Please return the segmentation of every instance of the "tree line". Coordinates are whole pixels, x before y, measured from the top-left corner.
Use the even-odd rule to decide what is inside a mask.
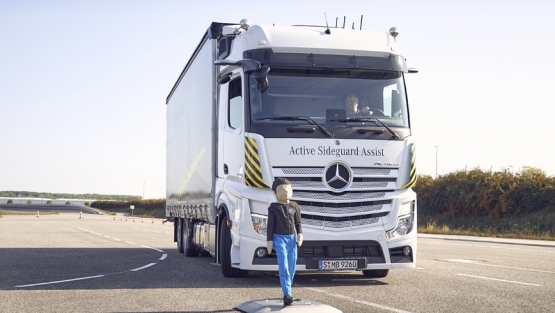
[[[116,201],[95,201],[91,203],[91,207],[107,211],[114,212],[127,213],[131,213],[130,206],[132,205],[134,206],[133,215],[140,215],[151,216],[161,218],[165,217],[165,209],[166,199],[149,199],[147,200]]]
[[[0,191],[0,197],[11,197],[16,198],[20,197],[29,198],[38,198],[61,199],[84,199],[107,200],[116,200],[123,201],[140,200],[143,198],[139,196],[129,195],[118,195],[90,194],[82,194],[60,193],[37,192],[25,191]]]

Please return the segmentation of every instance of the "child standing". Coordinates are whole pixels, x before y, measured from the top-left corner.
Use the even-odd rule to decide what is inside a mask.
[[[284,305],[287,306],[293,303],[292,291],[291,288],[295,272],[297,257],[297,246],[301,247],[303,239],[301,223],[301,215],[299,207],[294,201],[290,201],[292,194],[292,187],[290,181],[284,178],[277,178],[272,185],[272,189],[276,193],[277,203],[271,203],[268,209],[267,244],[268,253],[271,253],[273,247],[276,252],[278,261],[280,282],[284,296]]]

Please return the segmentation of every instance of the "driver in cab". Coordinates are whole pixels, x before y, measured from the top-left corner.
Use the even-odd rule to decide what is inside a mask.
[[[364,107],[359,110],[358,105],[359,105],[359,101],[358,97],[354,94],[349,94],[346,98],[345,102],[346,108],[346,115],[352,117],[360,117],[373,115],[374,111],[371,111],[369,107]]]

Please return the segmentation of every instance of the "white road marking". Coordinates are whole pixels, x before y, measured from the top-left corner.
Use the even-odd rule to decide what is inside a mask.
[[[458,246],[461,247],[475,247],[479,248],[496,249],[510,250],[519,251],[526,251],[531,252],[529,251],[545,253],[546,252],[551,253],[555,253],[555,250],[552,251],[548,249],[543,250],[531,249],[526,249],[512,248],[500,246],[479,245],[463,244],[453,244],[440,242],[436,242],[424,240],[419,239],[418,242],[421,243],[426,243],[440,245]],[[500,243],[498,244],[502,245],[506,245],[508,244]],[[483,243],[491,244],[491,242],[485,242]]]
[[[302,288],[332,296],[350,301],[381,309],[393,312],[400,313],[408,313],[410,312],[390,307],[385,306],[378,304],[366,301],[356,299],[346,296],[338,294],[328,292],[321,289],[320,289],[309,287],[299,286]]]
[[[130,270],[131,271],[137,271],[147,268],[156,264],[157,263],[152,263],[148,264],[144,266],[134,269]]]
[[[130,244],[135,245],[136,243],[125,241],[126,243]]]
[[[468,264],[479,265],[495,267],[520,270],[544,273],[555,274],[555,272],[551,271],[540,270],[524,268],[507,266],[484,263],[483,261],[472,260],[458,259],[453,259],[449,260],[444,260],[446,261],[456,263],[463,263]]]
[[[157,233],[162,233],[157,231],[152,231],[152,232]]]
[[[104,237],[108,238],[112,238],[111,237],[104,235]]]
[[[72,279],[57,281],[42,283],[34,284],[24,285],[14,286],[17,288],[29,287],[34,286],[44,285],[61,283],[75,281],[88,279],[97,278],[105,276],[106,275],[98,275],[96,276],[83,277],[81,278]]]
[[[165,251],[159,249],[150,247],[149,246],[139,245],[142,247],[155,250],[159,252],[163,252],[162,253]]]
[[[158,260],[164,260],[167,256],[167,254],[163,254],[161,258]]]
[[[121,241],[121,240],[116,238],[112,238],[112,239],[117,241]]]
[[[504,282],[519,284],[526,285],[536,286],[541,287],[542,285],[521,282],[506,280],[491,278],[486,277],[463,274],[461,274],[459,273],[455,275],[462,276],[476,278],[484,279],[489,280]]]

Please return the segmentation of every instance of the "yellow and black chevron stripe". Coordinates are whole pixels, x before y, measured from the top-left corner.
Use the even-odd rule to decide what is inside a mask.
[[[245,137],[245,182],[247,186],[251,186],[261,188],[270,188],[263,179],[262,171],[260,165],[260,160],[258,152],[257,143],[255,139],[247,137]]]
[[[415,158],[415,145],[413,142],[411,149],[411,169],[409,175],[409,179],[408,183],[403,186],[402,185],[402,189],[412,188],[416,185],[417,179],[416,167]]]

